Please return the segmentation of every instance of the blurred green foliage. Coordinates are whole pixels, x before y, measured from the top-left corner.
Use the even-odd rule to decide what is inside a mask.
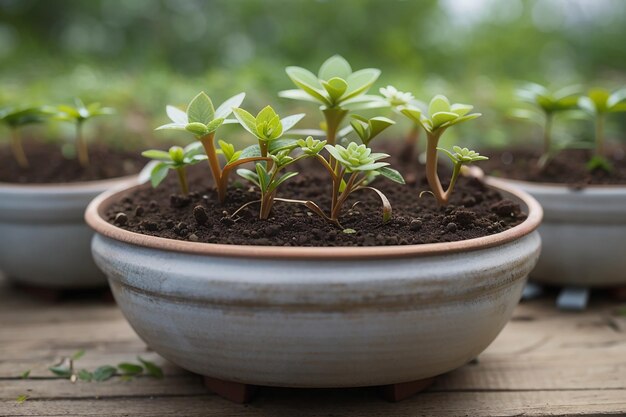
[[[520,81],[528,80],[557,87],[574,83],[611,88],[626,84],[626,2],[619,0],[215,0],[0,0],[0,105],[53,104],[71,102],[75,96],[119,109],[117,115],[95,127],[108,137],[128,141],[153,138],[152,129],[166,120],[162,117],[165,103],[186,103],[198,90],[205,90],[219,101],[243,90],[249,94],[244,105],[254,111],[269,103],[286,114],[305,111],[310,115],[303,123],[315,127],[319,116],[308,107],[275,97],[278,91],[292,86],[283,69],[290,64],[314,69],[333,53],[344,55],[356,68],[375,67],[384,71],[373,90],[391,84],[422,99],[440,93],[458,97],[459,101],[476,103],[476,109],[486,115],[473,126],[460,128],[456,135],[468,136],[464,143],[487,142],[505,144],[517,137],[541,136],[526,125],[509,120],[505,115],[513,105],[513,90]],[[403,135],[404,122],[389,130],[389,135]],[[71,135],[60,126],[53,126],[51,135]],[[587,136],[585,123],[576,130]],[[623,117],[615,122],[626,128]]]

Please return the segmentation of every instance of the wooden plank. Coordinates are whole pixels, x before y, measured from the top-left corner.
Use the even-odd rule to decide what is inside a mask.
[[[118,397],[101,398],[61,399],[54,401],[42,401],[30,399],[21,404],[11,401],[0,402],[0,414],[6,416],[59,416],[63,415],[100,416],[204,416],[208,415],[231,416],[271,416],[275,417],[344,416],[402,417],[407,416],[538,416],[623,415],[626,405],[624,391],[599,390],[547,392],[542,391],[498,392],[458,392],[453,395],[449,393],[427,392],[406,401],[391,404],[383,401],[371,390],[266,390],[260,390],[258,398],[251,404],[245,406],[233,404],[213,395],[122,398]]]

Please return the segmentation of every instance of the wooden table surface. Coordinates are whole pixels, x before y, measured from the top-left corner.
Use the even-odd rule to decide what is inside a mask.
[[[478,363],[470,364],[437,379],[432,387],[417,396],[399,403],[385,403],[372,388],[315,390],[297,389],[261,388],[252,404],[236,405],[206,392],[198,376],[188,373],[147,350],[145,345],[135,334],[114,304],[92,299],[55,302],[42,302],[11,288],[0,278],[0,416],[57,416],[64,415],[113,416],[175,415],[180,416],[210,415],[231,416],[381,416],[456,415],[464,416],[503,415],[626,415],[626,317],[618,314],[618,304],[600,297],[592,298],[590,309],[580,313],[559,312],[553,306],[553,299],[547,298],[523,303],[516,310],[513,318],[497,339],[479,358]],[[54,376],[47,368],[61,358],[81,349],[87,351],[75,366],[92,370],[99,366],[136,360],[138,354],[162,366],[165,378],[138,377],[128,381],[116,376],[105,382],[72,382]],[[30,373],[28,380],[20,377],[28,369]],[[17,398],[25,394],[28,398],[20,404]]]

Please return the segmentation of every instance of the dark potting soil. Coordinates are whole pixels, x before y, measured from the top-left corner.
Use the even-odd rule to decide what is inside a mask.
[[[586,163],[592,158],[592,150],[568,149],[559,153],[542,168],[539,168],[537,162],[541,156],[539,152],[526,149],[521,149],[489,151],[483,153],[491,158],[487,161],[481,162],[479,166],[488,174],[496,176],[527,181],[570,184],[575,187],[579,188],[589,184],[626,184],[626,146],[610,148],[607,159],[614,168],[610,171],[599,169],[589,170]]]
[[[147,162],[137,151],[125,151],[110,149],[100,144],[91,144],[89,148],[90,165],[84,169],[76,158],[69,159],[64,157],[58,144],[27,142],[24,147],[29,163],[29,167],[25,169],[20,167],[14,158],[9,146],[0,146],[0,182],[29,184],[42,183],[63,183],[100,180],[119,177],[138,173]]]
[[[233,215],[243,204],[258,199],[259,193],[246,182],[234,176],[225,205],[218,204],[216,193],[210,184],[208,167],[201,164],[190,168],[190,194],[188,198],[181,198],[175,176],[171,173],[159,188],[154,189],[148,184],[143,185],[134,193],[115,203],[105,211],[109,222],[124,229],[143,234],[180,240],[225,244],[291,246],[368,246],[420,244],[463,240],[499,233],[522,222],[526,217],[517,204],[501,197],[499,193],[486,187],[478,180],[471,178],[460,178],[450,204],[440,208],[430,194],[419,197],[420,191],[428,189],[425,179],[414,165],[407,166],[403,173],[408,185],[400,185],[378,178],[373,185],[385,193],[393,208],[393,217],[387,224],[382,224],[381,203],[375,192],[364,190],[355,193],[345,206],[340,221],[344,228],[353,229],[355,233],[345,233],[338,227],[327,222],[301,205],[277,201],[268,220],[258,220],[259,204],[254,204]],[[330,204],[330,181],[319,166],[284,183],[279,190],[278,198],[311,199],[326,210]]]

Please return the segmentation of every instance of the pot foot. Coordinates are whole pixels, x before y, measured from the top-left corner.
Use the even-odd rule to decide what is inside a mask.
[[[435,377],[420,380],[394,384],[382,386],[379,388],[381,396],[386,400],[390,402],[397,402],[408,398],[424,390],[434,383]]]
[[[257,389],[257,386],[248,384],[228,381],[218,379],[204,376],[203,379],[206,388],[217,395],[232,402],[243,404],[251,401]]]
[[[556,301],[557,308],[564,310],[581,311],[586,309],[588,302],[590,292],[589,288],[583,287],[566,287],[561,290]]]

